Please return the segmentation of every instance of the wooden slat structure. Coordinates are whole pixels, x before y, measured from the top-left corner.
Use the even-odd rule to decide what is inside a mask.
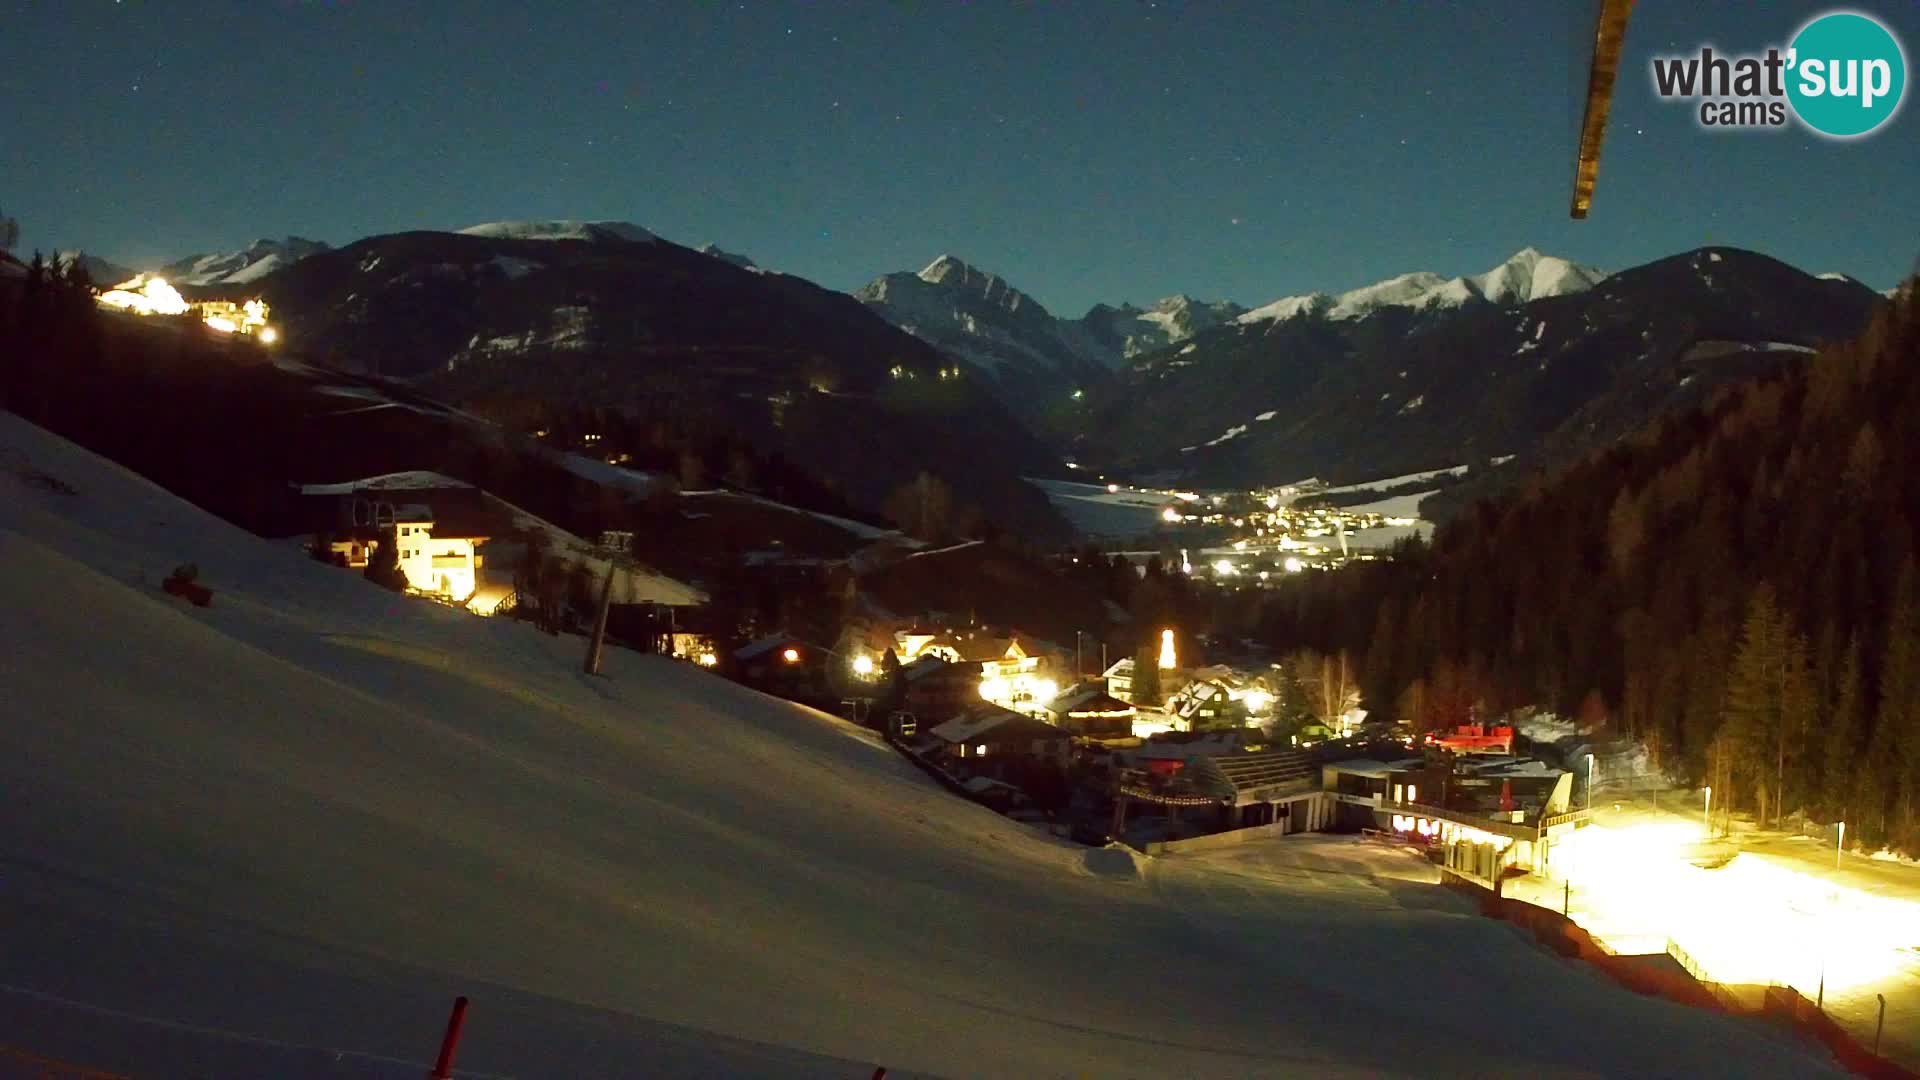
[[[1571,214],[1574,219],[1585,219],[1591,206],[1599,164],[1600,153],[1633,0],[1600,0],[1583,118],[1579,142]]]
[[[1288,750],[1278,750],[1240,755],[1205,756],[1196,763],[1197,781],[1221,794],[1222,801],[1236,806],[1262,802],[1316,788],[1318,784],[1318,771],[1306,754]]]

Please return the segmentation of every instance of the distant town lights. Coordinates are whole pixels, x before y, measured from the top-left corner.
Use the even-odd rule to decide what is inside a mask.
[[[1183,515],[1177,510],[1171,507],[1167,507],[1162,513],[1163,520],[1170,523],[1177,523],[1183,520]]]
[[[1305,567],[1304,562],[1296,557],[1288,557],[1283,564],[1283,568],[1289,573],[1300,573]]]

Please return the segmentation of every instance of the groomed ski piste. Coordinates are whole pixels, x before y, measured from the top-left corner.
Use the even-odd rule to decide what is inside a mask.
[[[1768,1026],[1634,995],[1433,886],[1433,870],[1414,856],[1340,837],[1293,838],[1155,859],[1071,845],[952,797],[867,732],[675,663],[612,649],[600,678],[580,674],[581,641],[397,596],[227,525],[111,464],[3,413],[0,420],[0,1072],[10,1051],[137,1077],[422,1077],[431,1063],[452,997],[472,997],[457,1076],[644,1076],[889,1077],[1564,1076],[1817,1076],[1837,1073],[1826,1053]],[[215,594],[210,608],[191,608],[157,587],[174,566],[190,561]]]

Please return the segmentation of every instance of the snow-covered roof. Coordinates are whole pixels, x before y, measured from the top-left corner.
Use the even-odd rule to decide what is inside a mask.
[[[736,650],[734,656],[740,660],[750,660],[766,654],[777,648],[790,644],[798,646],[804,644],[789,634],[782,632],[760,638]]]
[[[1017,734],[1029,735],[1034,738],[1055,737],[1066,737],[1066,733],[1052,725],[990,703],[981,703],[959,716],[932,729],[931,734],[945,742],[955,744],[966,742],[994,731],[1010,728]]]
[[[405,471],[332,484],[313,484],[301,485],[301,494],[313,496],[346,495],[366,491],[388,491],[469,488],[470,484],[436,472],[426,471]]]
[[[950,669],[971,668],[970,674],[977,677],[979,670],[978,662],[968,663],[950,663],[940,656],[924,655],[901,667],[902,675],[908,682],[916,682],[928,677]]]
[[[1136,711],[1135,707],[1112,696],[1098,684],[1089,684],[1065,692],[1057,696],[1044,707],[1055,715],[1071,715],[1077,712],[1118,713],[1132,713]]]

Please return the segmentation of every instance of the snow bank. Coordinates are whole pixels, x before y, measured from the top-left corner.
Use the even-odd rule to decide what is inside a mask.
[[[31,486],[0,473],[0,603],[8,613],[0,670],[9,701],[0,758],[0,1043],[138,1075],[420,1076],[454,993],[472,994],[463,1075],[865,1076],[882,1064],[895,1076],[1541,1074],[1809,1076],[1832,1072],[1831,1062],[1763,1027],[1632,995],[1573,969],[1430,885],[1395,882],[1329,858],[1267,874],[1245,861],[1151,867],[1137,883],[1089,872],[1088,853],[949,795],[870,734],[808,709],[757,695],[688,666],[613,649],[601,678],[579,674],[582,642],[399,597],[218,521],[136,477],[0,413],[0,445],[70,490]],[[1399,1023],[1410,984],[1432,1000],[1553,1000],[1521,1026],[1491,1025],[1464,1043]],[[1193,974],[1148,1015],[1114,1008],[1113,989],[1168,970]],[[154,586],[181,561],[197,561],[216,598],[206,610],[181,605]]]

